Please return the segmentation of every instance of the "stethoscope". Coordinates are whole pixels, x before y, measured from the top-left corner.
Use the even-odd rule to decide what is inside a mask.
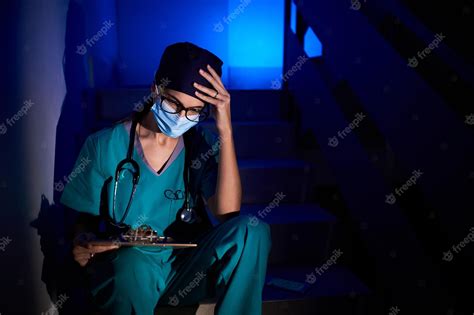
[[[136,128],[138,121],[137,119],[132,119],[129,142],[126,158],[119,162],[117,165],[115,173],[113,198],[112,205],[112,212],[113,220],[112,224],[123,229],[125,220],[128,215],[140,178],[140,168],[137,162],[132,157],[135,140]],[[128,164],[132,166],[132,190],[124,213],[121,219],[117,223],[115,212],[117,194],[119,179],[124,170],[130,171],[130,169],[124,166]],[[184,202],[183,207],[179,209],[179,218],[184,222],[190,224],[196,221],[197,217],[195,209],[189,205],[189,179],[188,154],[190,153],[186,151],[184,181],[185,190],[184,195]]]

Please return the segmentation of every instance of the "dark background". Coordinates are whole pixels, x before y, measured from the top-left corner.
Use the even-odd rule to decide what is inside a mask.
[[[473,1],[440,2],[426,1],[288,1],[284,0],[218,1],[85,0],[9,1],[0,2],[1,46],[0,162],[0,314],[37,314],[44,312],[64,294],[69,297],[59,312],[66,314],[81,313],[81,291],[73,276],[80,278],[80,269],[70,263],[67,230],[71,217],[58,203],[66,176],[70,175],[79,149],[88,134],[108,126],[129,113],[145,97],[164,48],[175,41],[190,41],[217,54],[224,62],[223,81],[231,93],[234,134],[244,192],[242,214],[271,223],[274,243],[267,276],[305,283],[309,274],[327,263],[337,249],[343,254],[310,285],[306,295],[267,286],[264,291],[264,314],[473,314],[474,306],[472,301],[474,232],[473,207],[474,170],[473,161],[474,138]],[[261,215],[280,192],[285,196],[275,208]],[[109,21],[113,24],[91,45],[87,44]],[[416,171],[416,182],[403,188]],[[83,45],[88,49],[83,55],[77,47]],[[359,125],[350,124],[359,116]],[[204,125],[213,130],[211,120]]]

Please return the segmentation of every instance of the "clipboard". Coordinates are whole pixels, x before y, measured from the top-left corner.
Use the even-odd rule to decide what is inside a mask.
[[[187,243],[179,242],[168,236],[161,236],[148,225],[143,225],[136,229],[132,229],[130,228],[124,233],[104,239],[96,239],[96,238],[84,240],[86,244],[104,246],[109,246],[116,245],[120,247],[155,247],[178,248],[190,248],[199,246],[195,243]]]
[[[140,247],[156,247],[177,248],[188,248],[197,247],[197,243],[180,243],[172,241],[152,241],[154,242],[136,240],[132,241],[120,240],[94,240],[87,243],[93,245],[105,246],[109,246],[116,245],[120,247],[134,247],[132,246]]]

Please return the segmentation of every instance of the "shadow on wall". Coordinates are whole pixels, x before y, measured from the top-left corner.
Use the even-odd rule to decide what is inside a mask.
[[[88,292],[84,289],[86,276],[84,270],[73,260],[71,243],[73,223],[78,214],[73,210],[66,207],[50,204],[49,200],[43,195],[41,199],[41,207],[37,218],[31,223],[31,227],[37,229],[37,232],[40,237],[41,250],[44,257],[42,265],[42,274],[41,279],[45,284],[52,303],[50,309],[43,311],[47,314],[56,314],[55,310],[63,314],[88,314],[92,312],[91,303],[84,303],[89,300]],[[58,222],[61,219],[65,220]]]

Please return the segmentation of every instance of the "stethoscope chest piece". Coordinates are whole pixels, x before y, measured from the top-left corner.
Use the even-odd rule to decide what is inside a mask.
[[[188,223],[190,224],[195,222],[197,217],[196,218],[196,213],[194,209],[195,208],[188,207],[184,207],[181,209],[180,218],[183,222]]]

